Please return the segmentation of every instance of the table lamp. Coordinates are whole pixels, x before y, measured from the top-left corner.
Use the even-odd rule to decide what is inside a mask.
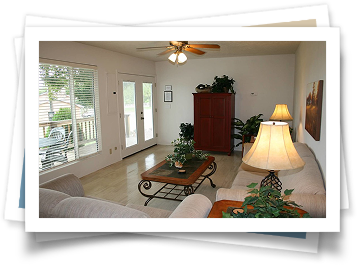
[[[269,170],[269,175],[262,180],[260,186],[267,186],[269,185],[280,192],[282,188],[282,183],[275,174],[275,170],[288,170],[302,167],[305,163],[298,154],[292,142],[289,130],[289,125],[285,122],[277,122],[269,121],[267,122],[261,122],[258,134],[254,143],[248,153],[242,159],[245,164],[258,168]]]
[[[288,104],[276,104],[275,109],[271,117],[270,118],[271,121],[292,121],[293,119],[289,112],[287,105]]]

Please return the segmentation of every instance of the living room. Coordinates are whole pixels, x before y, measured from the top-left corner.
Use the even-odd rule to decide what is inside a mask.
[[[326,93],[323,92],[320,141],[316,141],[304,128],[305,119],[306,84],[320,80],[326,80],[326,43],[305,41],[301,42],[284,42],[267,44],[263,42],[244,42],[249,52],[228,57],[219,57],[219,51],[207,51],[207,54],[214,54],[214,58],[197,57],[189,58],[185,64],[176,66],[169,63],[166,57],[156,61],[139,58],[143,52],[139,51],[137,57],[82,43],[74,42],[56,41],[58,42],[40,42],[40,58],[97,66],[98,74],[100,121],[101,151],[91,156],[41,172],[40,177],[40,184],[70,172],[79,178],[90,175],[93,183],[98,182],[94,179],[96,172],[114,165],[120,167],[120,162],[131,159],[136,155],[124,159],[121,151],[123,128],[120,124],[120,103],[116,96],[121,93],[117,83],[120,73],[126,73],[137,75],[155,76],[156,82],[156,92],[154,88],[155,124],[154,130],[156,138],[156,144],[163,147],[168,153],[172,149],[171,142],[178,137],[180,131],[179,127],[181,123],[194,123],[194,115],[193,94],[198,84],[212,84],[214,76],[227,75],[235,80],[235,111],[234,116],[244,121],[253,116],[262,113],[264,121],[268,120],[273,112],[276,104],[286,104],[293,118],[289,125],[293,128],[292,138],[298,142],[305,143],[313,153],[319,166],[324,183],[326,183]],[[171,86],[172,96],[172,102],[164,102],[164,92],[167,85]],[[233,152],[233,159],[241,156],[241,146]],[[136,42],[138,47],[145,47],[144,43]],[[140,193],[135,186],[135,190],[127,191]],[[117,111],[108,111],[110,103],[112,109]],[[222,49],[226,43],[220,42]],[[143,152],[151,153],[149,148]],[[234,165],[236,171],[239,165]],[[219,160],[216,167],[220,167]],[[237,172],[230,173],[235,176]]]

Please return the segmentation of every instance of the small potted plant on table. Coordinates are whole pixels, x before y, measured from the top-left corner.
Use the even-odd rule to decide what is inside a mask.
[[[172,166],[174,165],[178,168],[182,168],[183,164],[188,160],[193,158],[194,157],[201,160],[207,159],[208,155],[204,153],[200,150],[195,150],[194,147],[194,143],[195,143],[193,139],[187,140],[185,138],[181,137],[171,142],[174,147],[174,153],[170,154],[165,157],[165,160],[169,162],[171,167]]]

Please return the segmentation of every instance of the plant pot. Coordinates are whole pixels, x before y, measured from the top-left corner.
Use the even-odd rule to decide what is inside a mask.
[[[229,91],[229,89],[225,87],[223,87],[223,91],[224,93],[228,93]]]
[[[175,163],[175,167],[178,168],[182,168],[183,166],[184,165],[180,162],[176,161]]]

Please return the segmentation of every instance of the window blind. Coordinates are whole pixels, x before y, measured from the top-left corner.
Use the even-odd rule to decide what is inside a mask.
[[[42,59],[39,65],[39,164],[40,172],[96,153],[101,150],[100,138],[100,129],[98,87],[98,75],[95,67],[87,67],[74,64],[60,64],[56,61],[51,63],[44,63]]]

